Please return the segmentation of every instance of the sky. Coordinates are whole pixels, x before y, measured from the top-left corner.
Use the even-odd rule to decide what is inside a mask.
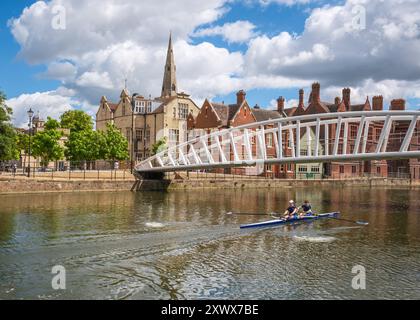
[[[117,103],[126,78],[129,91],[145,95],[160,96],[169,33],[172,31],[179,89],[190,94],[200,107],[205,98],[234,103],[236,91],[246,90],[248,103],[274,109],[278,96],[285,96],[287,106],[297,105],[298,89],[303,88],[308,99],[312,82],[320,82],[322,101],[333,101],[336,96],[341,96],[342,87],[351,87],[353,103],[363,103],[367,96],[384,95],[386,108],[392,99],[405,98],[409,109],[420,110],[420,0],[216,0],[158,0],[53,0],[49,1],[5,0],[0,2],[0,89],[9,97],[7,102],[14,110],[13,121],[16,126],[26,126],[26,110],[31,108],[39,112],[41,116],[58,118],[61,113],[71,109],[82,109],[94,117],[102,95]]]

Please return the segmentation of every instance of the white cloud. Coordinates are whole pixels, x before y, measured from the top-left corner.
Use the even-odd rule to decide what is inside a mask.
[[[59,90],[46,92],[29,94],[23,94],[18,97],[8,100],[7,105],[13,108],[13,122],[17,127],[26,128],[28,123],[27,112],[30,108],[37,113],[38,111],[42,118],[46,119],[48,116],[54,118],[58,119],[60,115],[64,112],[72,109],[72,105],[80,104],[72,96],[66,95],[72,93],[64,89],[57,89]]]
[[[222,26],[217,26],[209,28],[200,29],[193,34],[197,37],[208,36],[222,36],[224,40],[230,43],[243,43],[254,37],[256,35],[254,31],[256,27],[255,25],[248,21],[241,20],[231,23],[226,23]]]
[[[420,63],[417,58],[420,51],[420,19],[419,0],[394,0],[390,1],[372,0],[347,0],[344,4],[322,6],[311,11],[305,25],[304,31],[299,35],[284,32],[272,37],[262,34],[255,34],[256,26],[244,20],[214,26],[227,9],[226,5],[231,0],[210,0],[206,1],[184,0],[177,1],[99,0],[83,1],[53,0],[48,2],[38,1],[10,23],[11,31],[21,47],[20,56],[30,63],[47,65],[47,71],[42,75],[62,81],[62,88],[56,91],[39,94],[45,98],[63,96],[59,102],[76,100],[93,115],[102,94],[116,101],[127,78],[129,90],[145,94],[159,95],[161,86],[169,29],[173,32],[175,55],[180,89],[191,94],[199,100],[217,95],[226,94],[240,89],[309,87],[312,81],[321,81],[326,99],[340,95],[342,86],[353,87],[355,101],[364,101],[366,95],[383,94],[390,99],[401,97],[419,97]],[[190,36],[219,35],[230,42],[249,42],[246,52],[233,52],[206,42],[194,44],[190,41]],[[67,13],[67,30],[55,30],[51,29],[52,7],[58,3],[63,4]],[[353,7],[362,4],[367,10],[367,25],[365,30],[358,31],[353,28]],[[261,4],[276,3],[280,5],[289,5],[324,2],[319,0],[264,0]]]

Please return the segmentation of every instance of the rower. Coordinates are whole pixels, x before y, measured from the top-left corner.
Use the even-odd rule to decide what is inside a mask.
[[[307,200],[305,200],[301,207],[302,211],[303,211],[300,215],[300,217],[311,216],[313,215],[312,207],[309,201]]]
[[[285,212],[284,214],[284,218],[287,220],[294,218],[296,218],[299,210],[296,206],[294,201],[292,200],[289,201],[289,206]]]

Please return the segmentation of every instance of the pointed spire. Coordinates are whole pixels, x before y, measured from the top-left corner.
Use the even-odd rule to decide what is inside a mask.
[[[161,97],[171,97],[177,95],[177,90],[176,69],[174,55],[172,41],[172,33],[170,33],[169,40],[167,55],[163,81]]]

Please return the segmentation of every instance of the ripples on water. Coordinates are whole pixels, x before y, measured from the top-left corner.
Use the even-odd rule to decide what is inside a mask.
[[[343,189],[329,190],[288,189],[284,190],[205,191],[162,193],[107,193],[35,195],[0,197],[0,298],[13,299],[205,299],[333,299],[420,298],[420,241],[420,213],[418,207],[418,191],[401,190]],[[339,221],[323,220],[298,225],[259,230],[239,231],[240,224],[264,220],[268,217],[227,215],[228,212],[280,212],[290,198],[301,199],[310,198],[319,212],[341,211],[347,219],[370,221],[369,227],[362,227]],[[51,268],[55,265],[64,265],[67,271],[67,290],[58,293],[51,290]],[[362,292],[351,289],[351,268],[359,264],[367,268],[367,290]]]

